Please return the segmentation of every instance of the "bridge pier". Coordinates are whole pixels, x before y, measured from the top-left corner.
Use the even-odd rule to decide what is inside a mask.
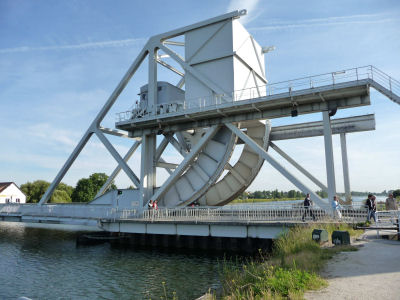
[[[328,192],[328,202],[333,201],[333,198],[336,194],[335,169],[334,171],[334,158],[333,153],[332,136],[331,125],[329,111],[327,110],[322,112],[323,116],[323,121],[325,150],[326,170],[327,174]]]
[[[340,134],[341,148],[342,163],[343,169],[343,176],[344,182],[345,196],[346,204],[351,204],[352,199],[351,198],[350,180],[349,175],[348,159],[347,154],[347,149],[346,136],[345,132]]]

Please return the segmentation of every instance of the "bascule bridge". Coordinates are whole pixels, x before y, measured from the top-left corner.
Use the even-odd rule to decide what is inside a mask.
[[[239,209],[223,207],[247,189],[259,172],[264,162],[275,169],[304,193],[310,193],[319,218],[332,218],[331,204],[321,198],[269,153],[273,151],[308,178],[332,199],[336,192],[335,173],[332,144],[332,134],[340,134],[346,203],[350,204],[350,182],[347,157],[346,134],[376,129],[374,114],[338,119],[333,117],[338,110],[370,105],[370,87],[374,88],[400,105],[400,83],[376,68],[369,66],[344,70],[276,83],[267,82],[264,56],[271,48],[261,46],[238,20],[247,12],[243,9],[151,37],[141,51],[107,101],[95,118],[38,204],[32,205],[5,205],[1,207],[0,218],[10,221],[79,224],[96,224],[105,230],[125,233],[250,238],[274,238],[285,225],[301,221],[301,209],[295,207]],[[85,204],[58,205],[48,203],[50,197],[93,134],[97,136],[116,161],[118,165],[91,203]],[[326,183],[311,174],[277,145],[275,141],[323,135],[326,167]],[[104,128],[101,123],[124,89],[142,64],[147,66],[148,81],[139,91],[140,99],[132,109],[117,114],[115,129]],[[271,119],[312,113],[321,115],[321,121],[275,127],[271,127]],[[120,171],[125,172],[136,188],[132,190],[106,191]],[[124,156],[120,155],[108,139],[107,134],[132,140],[132,146]],[[159,81],[157,71],[158,64],[181,77],[178,82]],[[179,164],[165,161],[162,157],[167,145],[172,145],[182,158]],[[343,215],[349,222],[365,218],[364,209],[350,206]],[[135,174],[127,163],[139,148],[141,152],[140,174]],[[244,144],[237,163],[231,163],[232,152],[237,144]],[[163,182],[156,182],[156,173],[162,167],[170,176]],[[147,203],[158,201],[159,211],[149,211]],[[187,209],[193,203],[200,204],[195,209]],[[172,60],[179,68],[172,65],[168,60]]]

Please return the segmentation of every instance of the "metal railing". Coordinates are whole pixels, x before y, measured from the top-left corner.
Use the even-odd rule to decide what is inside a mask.
[[[298,91],[328,86],[333,86],[348,82],[355,82],[366,79],[377,83],[385,89],[380,91],[393,100],[398,98],[400,94],[400,82],[394,79],[380,70],[370,65],[370,66],[359,67],[306,77],[285,81],[244,89],[234,91],[227,94],[223,94],[199,97],[189,99],[173,101],[173,109],[168,109],[168,104],[158,104],[155,109],[151,108],[146,110],[141,110],[138,108],[128,111],[121,112],[116,114],[116,120],[119,122],[133,119],[137,121],[145,120],[154,118],[158,116],[166,116],[184,113],[196,112],[213,108],[217,108],[228,103],[260,98],[273,96],[281,94],[291,94]]]
[[[105,205],[48,205],[26,204],[19,205],[11,204],[0,205],[0,216],[19,216],[41,218],[64,218],[87,219],[103,219],[113,221],[135,219],[133,220],[156,221],[183,221],[198,222],[202,221],[223,222],[234,222],[238,221],[243,222],[302,222],[304,216],[306,221],[311,219],[313,214],[316,221],[334,221],[333,217],[324,210],[319,208],[312,208],[309,210],[293,205],[281,205],[278,207],[271,207],[267,205],[259,205],[255,207],[245,208],[232,206],[216,207],[174,208],[161,208],[157,210],[146,210],[141,213],[137,210],[127,209],[119,209]],[[341,206],[342,221],[351,223],[365,221],[367,217],[367,209],[363,207]]]
[[[112,218],[116,219],[125,217],[126,213],[124,214],[123,210],[117,210],[116,208],[112,208],[108,205],[98,205],[76,204],[48,204],[44,205],[32,204],[0,204],[0,216],[19,216],[41,218],[39,217],[49,218],[53,217],[56,218],[65,218],[88,219]]]
[[[386,226],[389,227],[398,226],[398,224],[400,216],[400,211],[396,210],[391,210],[389,211],[378,211],[375,213],[376,219],[376,225],[382,227]]]
[[[307,209],[303,207],[285,207],[273,208],[267,207],[240,209],[227,209],[204,207],[198,208],[180,208],[170,209],[166,208],[155,210],[147,210],[143,212],[141,219],[153,221],[187,221],[200,222],[204,221],[217,222],[233,222],[237,221],[244,222],[302,222],[304,217],[305,221],[315,219],[315,221],[332,221],[335,219],[324,210],[315,208]],[[363,208],[342,207],[341,211],[342,215],[341,220],[350,223],[365,221],[367,217],[367,209]]]

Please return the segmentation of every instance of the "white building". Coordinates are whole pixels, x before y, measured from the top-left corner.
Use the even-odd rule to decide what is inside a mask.
[[[26,203],[26,196],[14,182],[0,182],[0,204],[5,203]]]

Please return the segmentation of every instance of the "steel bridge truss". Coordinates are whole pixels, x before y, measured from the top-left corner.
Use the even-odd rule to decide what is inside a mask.
[[[367,77],[363,76],[356,67],[356,79],[343,77],[340,72],[332,72],[330,78],[319,84],[316,78],[287,82],[287,90],[283,89],[277,93],[278,85],[261,89],[258,85],[253,91],[232,92],[223,89],[190,65],[190,58],[185,59],[168,47],[169,45],[184,46],[184,43],[171,40],[192,30],[238,18],[247,12],[235,11],[208,20],[152,37],[148,41],[93,121],[40,201],[40,205],[47,203],[55,189],[94,133],[118,163],[117,167],[95,197],[101,196],[122,169],[140,192],[139,204],[142,208],[151,200],[160,200],[198,158],[199,154],[214,137],[221,128],[226,128],[263,160],[267,161],[277,170],[303,192],[311,194],[313,200],[324,210],[330,211],[329,205],[271,156],[267,151],[269,146],[324,191],[327,191],[331,200],[336,192],[332,142],[332,133],[340,133],[343,159],[346,198],[350,199],[350,189],[345,133],[374,129],[375,125],[373,116],[365,116],[355,120],[345,119],[342,128],[339,120],[331,120],[329,115],[338,109],[369,105],[369,87],[372,86],[399,104],[400,102],[397,92],[400,88],[399,83],[378,70],[371,67]],[[163,112],[157,109],[157,63],[183,77],[176,86],[180,88],[185,84],[185,74],[190,74],[215,94],[215,102],[207,106],[200,101],[198,107],[189,107],[183,104],[183,109],[172,112]],[[117,128],[128,131],[128,135],[121,131],[102,127],[101,123],[119,96],[146,58],[148,59],[148,107],[154,108],[137,120],[128,114],[127,118],[120,116]],[[307,171],[275,144],[273,140],[311,136],[324,135],[327,176],[327,186]],[[287,116],[295,110],[299,114],[322,112],[323,122],[303,124],[308,130],[298,131],[302,124],[292,125],[282,128],[272,128],[264,147],[243,131],[241,124],[250,120],[262,120]],[[134,140],[133,144],[124,157],[119,154],[104,134],[117,136]],[[181,132],[192,128],[208,128],[205,133],[190,150]],[[169,143],[184,157],[180,164],[173,164],[165,161],[160,157]],[[127,162],[141,145],[141,164],[140,177],[133,172]],[[160,187],[156,188],[156,167],[165,168],[170,175]],[[179,64],[183,71],[179,70],[162,60],[167,56]],[[261,74],[249,67],[253,76],[264,80],[265,74]],[[163,133],[163,139],[157,148],[156,136]],[[238,99],[236,95],[247,93],[248,97]],[[299,83],[304,81],[311,86],[305,87]],[[232,169],[228,162],[224,169]],[[179,204],[184,205],[189,204],[188,200]],[[165,55],[158,55],[160,49]],[[206,40],[199,50],[209,41]],[[296,89],[296,83],[302,87]]]

